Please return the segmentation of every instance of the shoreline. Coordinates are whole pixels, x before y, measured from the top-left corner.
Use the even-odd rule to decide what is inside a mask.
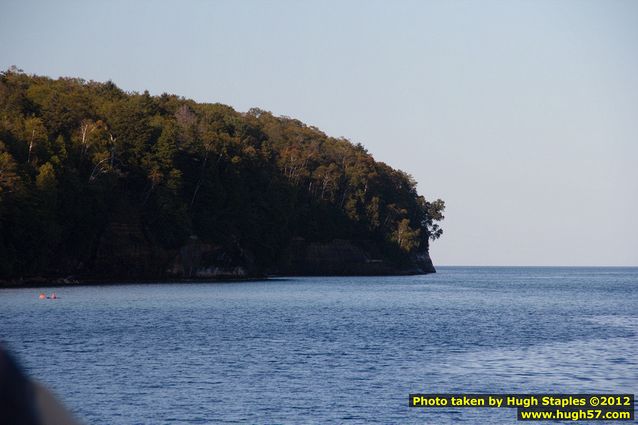
[[[396,273],[370,274],[350,274],[346,273],[340,274],[259,274],[237,277],[228,276],[222,277],[180,278],[169,278],[165,277],[149,278],[132,278],[128,277],[116,278],[80,278],[73,276],[44,278],[46,277],[37,277],[10,279],[6,279],[0,280],[0,290],[5,289],[64,287],[144,284],[170,284],[193,283],[229,283],[253,281],[265,281],[277,279],[284,279],[294,277],[369,277],[392,276],[411,276],[432,274],[437,272],[398,272]]]

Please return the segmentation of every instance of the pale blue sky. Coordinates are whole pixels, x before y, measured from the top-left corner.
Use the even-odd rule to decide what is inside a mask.
[[[426,198],[443,198],[447,204],[444,236],[430,249],[436,265],[638,265],[638,1],[603,0],[599,1],[244,1],[4,1],[0,7],[0,69],[15,65],[30,73],[113,81],[125,90],[174,93],[200,101],[226,103],[243,112],[254,106],[297,118],[332,135],[363,143],[376,158],[413,175]]]

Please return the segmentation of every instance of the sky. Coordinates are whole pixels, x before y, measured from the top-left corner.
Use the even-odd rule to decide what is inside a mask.
[[[446,202],[444,235],[430,246],[434,265],[638,266],[638,0],[393,1],[253,1],[157,0],[135,1],[61,1],[3,0],[0,6],[0,70],[15,65],[29,73],[54,77],[70,76],[99,81],[111,80],[125,90],[173,93],[202,102],[220,102],[245,112],[253,106],[298,119],[331,135],[363,144],[376,159],[414,175],[420,193],[430,200],[440,198]]]

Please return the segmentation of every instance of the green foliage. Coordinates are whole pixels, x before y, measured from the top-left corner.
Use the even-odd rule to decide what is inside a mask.
[[[221,104],[200,104],[172,95],[151,96],[147,93],[125,93],[111,82],[101,83],[70,78],[50,79],[11,69],[0,74],[0,277],[89,270],[108,226],[115,222],[139,226],[147,239],[166,252],[180,248],[193,235],[208,243],[239,247],[252,253],[258,266],[265,267],[276,261],[294,236],[319,241],[341,238],[376,244],[380,250],[396,252],[405,257],[417,251],[428,250],[428,242],[441,236],[442,231],[437,222],[443,219],[444,201],[429,202],[417,194],[413,177],[374,160],[360,144],[329,137],[314,127],[255,108],[243,114]]]
[[[36,186],[39,190],[44,191],[49,193],[55,189],[57,183],[53,166],[50,162],[46,162],[45,164],[39,167],[38,173],[36,179]]]
[[[0,143],[0,194],[3,192],[11,192],[15,191],[20,181],[20,179],[17,173],[17,165],[14,159],[10,153],[5,151],[4,144]]]

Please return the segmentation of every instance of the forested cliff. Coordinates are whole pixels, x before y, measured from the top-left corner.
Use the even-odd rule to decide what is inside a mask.
[[[418,195],[412,177],[373,159],[363,146],[332,137],[297,120],[254,109],[242,114],[223,104],[204,104],[167,94],[159,96],[124,92],[111,82],[102,83],[72,78],[53,79],[26,74],[14,68],[0,74],[0,282],[67,277],[71,279],[139,279],[233,277],[267,274],[371,274],[434,272],[428,253],[429,241],[439,237],[444,204],[441,200],[429,201]]]

